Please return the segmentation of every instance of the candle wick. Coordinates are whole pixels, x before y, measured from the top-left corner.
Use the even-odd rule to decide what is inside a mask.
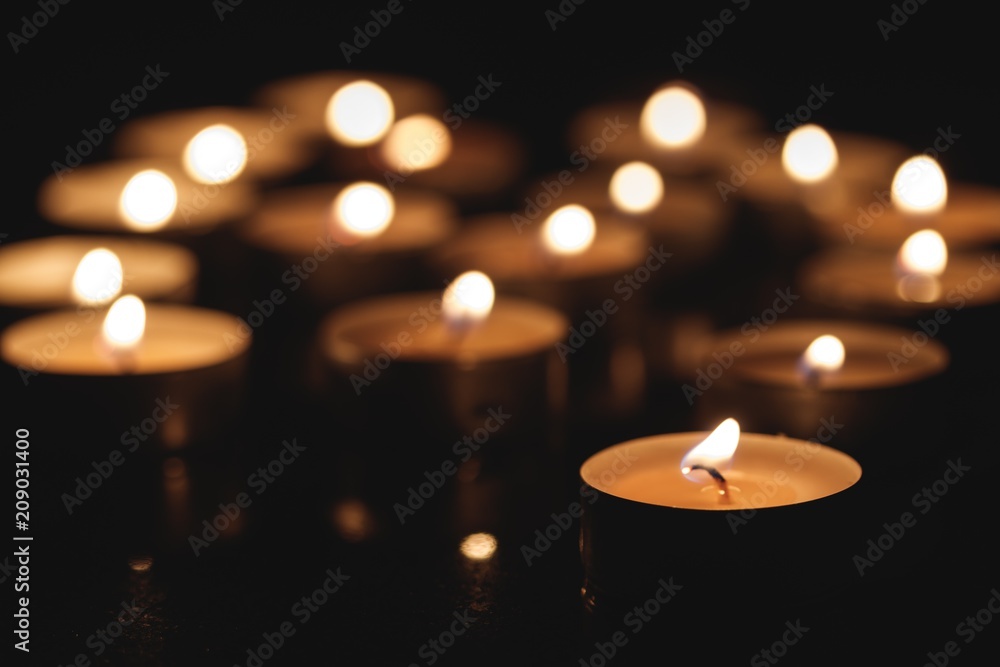
[[[730,497],[728,483],[725,478],[716,468],[699,464],[694,464],[686,469],[684,473],[696,470],[703,470],[709,474],[719,487],[720,502],[730,502]]]

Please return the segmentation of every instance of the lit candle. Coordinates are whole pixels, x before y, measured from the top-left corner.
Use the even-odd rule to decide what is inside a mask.
[[[43,182],[39,194],[39,207],[43,216],[61,225],[96,232],[185,233],[202,233],[218,225],[243,216],[254,202],[252,191],[242,182],[204,184],[192,179],[175,163],[147,160],[128,160],[82,166],[65,175],[54,175]]]
[[[600,104],[585,110],[572,121],[569,134],[569,144],[582,155],[600,154],[600,159],[618,163],[634,160],[641,160],[652,164],[667,173],[678,175],[718,175],[743,157],[742,148],[746,137],[759,130],[761,122],[757,114],[740,106],[715,100],[705,100],[701,94],[686,82],[675,82],[660,87],[644,100]]]
[[[294,118],[279,107],[271,110],[255,108],[209,107],[174,111],[137,118],[122,126],[116,134],[114,147],[117,155],[126,158],[151,158],[183,164],[189,176],[198,182],[209,183],[227,182],[241,176],[253,179],[276,180],[301,170],[314,157],[303,141]]]
[[[198,266],[194,255],[182,246],[143,238],[100,236],[58,236],[17,242],[0,246],[0,304],[5,308],[23,311],[51,309],[77,304],[88,306],[112,299],[123,289],[147,300],[187,302],[194,297]]]
[[[239,326],[235,317],[220,312],[180,305],[145,304],[133,294],[118,298],[105,313],[95,309],[50,311],[15,323],[0,333],[0,357],[23,382],[23,392],[31,395],[31,405],[57,411],[64,424],[88,424],[87,443],[100,442],[107,435],[117,442],[122,431],[134,424],[143,424],[161,400],[168,408],[161,408],[163,426],[144,433],[143,442],[174,449],[205,441],[226,426],[231,426],[238,410],[249,338],[226,337]],[[78,450],[89,452],[82,444]]]
[[[799,563],[808,563],[814,584],[832,585],[833,572],[827,568],[848,544],[837,544],[838,526],[850,521],[850,490],[861,480],[861,465],[839,450],[802,440],[754,433],[741,433],[739,423],[730,417],[719,424],[714,431],[651,436],[614,445],[588,458],[580,468],[583,513],[581,548],[585,578],[583,596],[591,609],[639,599],[644,590],[655,590],[657,581],[670,578],[711,592],[727,589],[733,594],[758,590],[755,580],[766,581],[771,598],[787,595],[801,584]]]
[[[868,324],[833,321],[797,320],[773,324],[765,331],[740,329],[721,333],[699,361],[698,376],[685,384],[684,393],[693,401],[700,419],[709,421],[732,415],[753,431],[785,433],[798,438],[835,438],[838,447],[863,458],[866,465],[885,462],[886,457],[895,457],[899,463],[926,453],[908,446],[905,450],[878,442],[886,435],[904,433],[905,425],[885,420],[893,406],[917,406],[932,398],[931,383],[948,369],[950,355],[942,343],[924,338],[907,346],[913,332],[906,329]]]
[[[300,287],[309,304],[322,309],[354,297],[411,288],[426,271],[422,257],[451,235],[456,225],[456,210],[450,201],[431,192],[401,189],[393,194],[374,181],[348,184],[314,185],[273,191],[266,196],[251,218],[236,230],[243,241],[264,254],[261,261],[274,266],[278,276],[299,266],[299,271],[288,275],[296,292]]]

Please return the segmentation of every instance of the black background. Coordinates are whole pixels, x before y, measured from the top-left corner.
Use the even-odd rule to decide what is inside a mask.
[[[771,124],[804,102],[814,84],[835,93],[815,118],[829,128],[855,130],[894,138],[920,151],[946,127],[962,136],[940,159],[950,179],[997,183],[997,95],[995,23],[973,4],[930,0],[885,40],[876,22],[893,12],[889,2],[858,5],[753,2],[744,13],[726,2],[647,4],[587,0],[553,31],[543,12],[558,6],[553,0],[527,7],[403,1],[404,10],[350,62],[350,69],[399,72],[435,81],[455,102],[472,92],[481,74],[503,83],[477,113],[521,131],[532,152],[526,181],[566,162],[564,130],[574,111],[607,98],[643,95],[659,82],[683,76],[711,94],[755,107]],[[138,592],[151,602],[146,618],[102,656],[103,664],[246,664],[246,651],[287,617],[290,604],[322,582],[324,568],[341,566],[356,577],[267,664],[424,664],[417,648],[448,624],[452,611],[477,601],[487,610],[443,664],[578,664],[608,632],[589,634],[578,603],[579,573],[574,539],[563,540],[537,566],[525,569],[515,544],[482,569],[469,569],[437,540],[422,541],[418,530],[390,550],[350,550],[317,529],[319,510],[297,504],[311,496],[286,488],[260,503],[266,529],[240,548],[215,550],[195,564],[165,557],[150,579],[137,580],[125,566],[130,525],[106,526],[95,510],[62,532],[62,517],[38,520],[37,545],[49,554],[33,572],[40,582],[32,655],[48,664],[66,664],[84,650],[87,636],[110,620],[119,601]],[[147,64],[171,73],[134,114],[219,104],[244,105],[261,84],[292,74],[347,67],[339,45],[385,3],[242,3],[220,17],[212,3],[85,3],[67,4],[16,53],[7,49],[6,157],[5,242],[54,232],[36,213],[34,193],[70,145],[110,113],[111,101],[140,82]],[[921,663],[955,636],[955,624],[980,608],[1000,581],[989,536],[996,531],[994,484],[987,469],[979,468],[941,520],[959,527],[947,533],[955,542],[936,551],[931,563],[858,596],[821,605],[809,635],[782,660],[782,664]],[[780,636],[789,612],[762,601],[724,600],[718,645],[687,646],[678,618],[654,627],[656,656],[633,652],[613,659],[622,664],[715,664],[724,646],[742,663]],[[942,399],[940,414],[924,415],[933,433],[946,433],[958,453],[996,446],[987,414],[997,398],[991,375],[976,378],[951,377],[948,390],[963,397],[960,413]],[[726,7],[737,11],[737,19],[679,75],[672,56]],[[299,432],[298,412],[272,404],[249,425],[271,436],[262,457],[283,437]],[[995,621],[953,662],[978,665],[997,652],[1000,624]],[[45,447],[59,417],[35,405],[34,446]],[[38,12],[35,2],[6,5],[3,30],[20,30],[22,16]],[[892,520],[908,506],[908,492],[888,499],[873,521]],[[754,257],[744,257],[738,277],[720,269],[719,281],[753,281]],[[82,425],[58,431],[86,441],[89,429]],[[7,413],[3,437],[22,423]],[[619,440],[636,435],[644,425],[615,434]],[[745,314],[760,312],[757,303],[741,304]],[[106,142],[88,162],[108,156]],[[929,477],[901,487],[916,492]],[[753,632],[730,632],[743,621]],[[995,360],[995,350],[983,348],[984,359]],[[50,498],[54,516],[63,509]]]

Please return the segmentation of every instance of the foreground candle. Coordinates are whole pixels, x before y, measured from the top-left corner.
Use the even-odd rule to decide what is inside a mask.
[[[834,526],[850,517],[847,492],[862,476],[861,466],[847,454],[812,442],[764,434],[741,433],[736,421],[727,418],[715,431],[661,435],[625,442],[606,449],[587,459],[580,468],[583,513],[581,549],[585,574],[584,599],[591,608],[618,600],[626,602],[660,579],[675,577],[682,582],[708,585],[708,590],[756,591],[755,579],[767,580],[773,598],[777,581],[788,587],[802,585],[800,564],[809,563],[811,585],[833,576],[831,555],[841,552]],[[769,578],[781,562],[785,568],[773,579]],[[754,579],[740,581],[747,572],[756,572]]]

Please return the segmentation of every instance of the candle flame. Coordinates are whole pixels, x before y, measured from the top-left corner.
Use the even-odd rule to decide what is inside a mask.
[[[554,253],[564,255],[583,253],[593,242],[596,231],[596,224],[593,216],[587,208],[573,203],[562,207],[553,212],[545,221],[542,231],[543,240],[547,248]]]
[[[840,339],[832,335],[822,335],[811,342],[803,355],[802,361],[806,369],[812,373],[822,372],[831,373],[840,369],[843,365],[845,358],[845,348]]]
[[[395,113],[393,102],[389,94],[380,86],[368,80],[360,80],[348,84],[338,89],[332,96],[327,106],[325,116],[327,129],[334,138],[341,143],[350,146],[364,146],[374,144],[384,137],[392,125]]]
[[[445,320],[453,326],[462,327],[476,324],[484,320],[492,310],[495,298],[495,291],[492,281],[484,273],[477,271],[468,271],[458,276],[444,291],[442,304]]]
[[[133,349],[141,340],[145,331],[146,313],[145,306],[140,298],[134,295],[127,295],[119,298],[111,306],[103,322],[102,333],[105,341],[112,349]]]
[[[397,165],[417,171],[433,168],[443,163],[451,153],[452,145],[450,132],[442,122],[429,115],[417,114],[400,120],[392,126],[381,145],[380,150],[383,160],[393,166]]]
[[[918,274],[928,276],[940,276],[946,267],[948,257],[946,244],[943,238],[937,231],[926,229],[913,234],[902,244],[897,257],[897,262],[901,270],[907,274]]]
[[[215,124],[200,131],[189,141],[184,150],[183,160],[186,171],[196,181],[208,184],[229,183],[242,173],[248,161],[248,149],[244,137],[233,127],[223,124]]]
[[[700,465],[718,470],[728,467],[737,448],[740,435],[740,428],[738,422],[732,418],[727,418],[706,438],[686,453],[681,462],[681,471],[687,479],[697,482],[706,482],[706,476],[704,472],[692,469],[693,466]]]
[[[669,86],[654,93],[645,104],[640,119],[640,128],[645,139],[655,145],[667,148],[683,148],[695,143],[703,136],[706,126],[706,115],[704,105],[699,96],[686,88],[679,86]]]
[[[460,546],[460,551],[466,558],[476,561],[485,561],[492,557],[497,548],[497,540],[492,534],[483,532],[470,534],[464,538]]]
[[[82,305],[98,306],[109,302],[116,298],[121,292],[123,280],[123,269],[120,261],[116,254],[107,248],[95,248],[87,253],[80,261],[74,273],[72,280],[72,290],[75,300]]]
[[[358,182],[345,187],[334,200],[331,207],[331,216],[333,227],[330,234],[339,242],[349,244],[368,238],[372,238],[384,232],[394,217],[395,205],[393,195],[382,186],[371,182]]]
[[[906,160],[898,169],[892,182],[891,197],[894,205],[907,213],[926,214],[935,213],[943,209],[947,201],[947,181],[939,164],[927,155],[921,155]]]
[[[664,187],[661,175],[655,168],[646,163],[636,161],[627,163],[621,166],[614,172],[609,185],[610,196],[613,203],[618,209],[630,213],[645,213],[655,208],[662,200]]]
[[[787,174],[796,181],[806,183],[814,183],[826,179],[836,169],[838,162],[838,155],[836,147],[830,135],[820,126],[813,124],[807,124],[798,127],[789,134],[784,145],[782,155],[782,164]]]
[[[178,199],[176,186],[170,178],[161,171],[150,169],[135,174],[128,182],[123,190],[120,201],[120,209],[126,223],[138,231],[154,231],[164,226],[174,213]]]

